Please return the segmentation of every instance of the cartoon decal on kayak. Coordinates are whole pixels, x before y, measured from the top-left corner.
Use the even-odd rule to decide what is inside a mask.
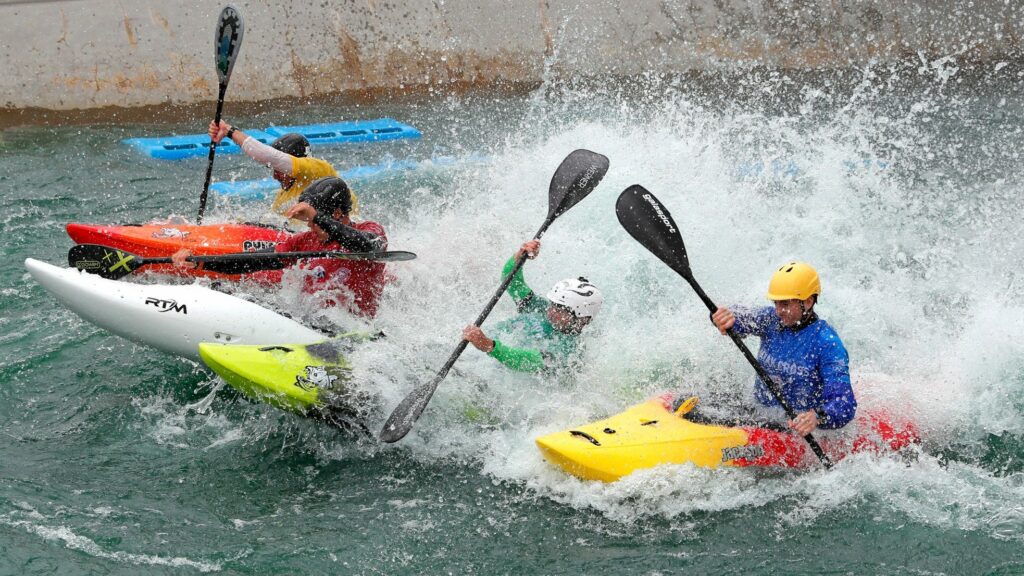
[[[335,374],[330,371],[327,366],[319,365],[311,365],[305,367],[303,374],[297,375],[295,381],[297,386],[305,390],[310,391],[316,389],[330,389],[334,387],[334,383],[340,379],[344,380],[348,379],[347,374]]]

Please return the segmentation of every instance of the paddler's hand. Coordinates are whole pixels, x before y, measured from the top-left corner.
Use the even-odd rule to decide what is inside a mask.
[[[495,344],[493,340],[487,337],[485,333],[477,326],[473,325],[469,325],[464,328],[463,333],[463,338],[479,350],[485,353],[490,353],[494,348]]]
[[[317,216],[317,210],[309,204],[305,202],[298,202],[286,211],[285,216],[291,219],[295,219],[306,222],[310,222]]]
[[[171,257],[174,267],[178,268],[193,269],[197,267],[196,263],[186,260],[193,254],[188,248],[182,248],[173,254]]]
[[[720,307],[711,316],[713,322],[719,330],[721,334],[725,335],[730,328],[732,328],[735,323],[735,317],[732,311],[727,308]]]
[[[515,255],[517,260],[525,254],[530,259],[534,259],[539,255],[540,245],[541,245],[539,240],[534,239],[526,242],[522,245]]]
[[[798,414],[796,418],[788,422],[789,427],[801,436],[806,436],[818,427],[818,416],[814,410],[808,410],[808,411]]]
[[[223,139],[231,127],[229,124],[222,120],[218,123],[212,120],[208,128],[208,134],[213,142],[219,144]]]

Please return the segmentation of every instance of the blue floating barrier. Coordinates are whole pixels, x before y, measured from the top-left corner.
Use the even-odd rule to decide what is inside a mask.
[[[421,137],[421,133],[413,127],[399,122],[390,118],[383,118],[375,120],[312,124],[289,126],[270,126],[265,131],[275,137],[294,132],[302,134],[313,144],[368,142]]]
[[[271,178],[256,180],[228,181],[213,182],[210,186],[210,191],[225,197],[231,197],[246,200],[260,200],[269,198],[280,188],[280,184],[275,180]]]
[[[208,154],[210,140],[207,134],[187,135],[150,138],[132,138],[123,140],[123,142],[154,158],[168,160],[177,160],[192,157],[200,157]],[[225,139],[217,145],[217,154],[236,154],[241,152],[240,147],[232,141]],[[247,130],[245,133],[264,143],[268,143],[276,138],[263,131],[257,130]]]
[[[450,166],[462,162],[483,162],[487,158],[480,156],[473,156],[463,159],[446,156],[432,158],[422,162],[411,159],[389,161],[374,165],[358,166],[342,171],[340,175],[343,179],[349,182],[363,181],[392,172],[410,170],[415,170],[424,165],[443,166]],[[272,197],[280,187],[279,183],[271,178],[256,180],[224,181],[211,183],[210,191],[222,196],[246,200],[262,200]]]
[[[782,177],[794,178],[800,174],[801,170],[793,161],[784,161],[777,159],[769,162],[754,161],[741,163],[735,166],[733,171],[736,176],[740,178],[758,178],[763,176]]]
[[[744,179],[754,179],[763,177],[786,178],[796,178],[805,172],[792,160],[775,159],[767,162],[757,161],[743,162],[734,166],[733,173],[736,177]],[[883,170],[889,167],[887,162],[867,159],[862,159],[858,161],[845,160],[841,163],[848,173],[853,173],[862,170]]]
[[[851,161],[844,161],[843,165],[847,168],[848,172],[853,172],[861,168],[868,170],[876,169],[881,170],[888,168],[888,163],[883,161],[875,161],[868,159],[862,159],[859,166],[857,162]]]
[[[422,137],[421,132],[415,128],[390,118],[383,118],[375,120],[355,121],[288,126],[273,126],[263,130],[245,130],[245,133],[264,143],[269,143],[281,135],[292,132],[302,133],[313,145],[381,141]],[[199,157],[208,155],[209,136],[205,134],[188,135],[147,138],[130,138],[122,141],[147,155],[157,159],[176,160],[193,157]],[[241,152],[240,147],[230,140],[226,139],[216,146],[218,154],[236,154]]]

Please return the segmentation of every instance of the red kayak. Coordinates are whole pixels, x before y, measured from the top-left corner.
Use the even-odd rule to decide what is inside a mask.
[[[101,244],[145,257],[167,257],[182,248],[187,248],[197,255],[213,255],[242,252],[252,252],[272,248],[293,234],[280,228],[250,223],[244,224],[229,223],[200,225],[173,223],[161,223],[114,225],[100,225],[69,223],[66,227],[68,235],[78,244]],[[153,272],[183,275],[198,275],[231,278],[235,276],[189,269],[177,269],[170,265],[152,265],[145,268]]]

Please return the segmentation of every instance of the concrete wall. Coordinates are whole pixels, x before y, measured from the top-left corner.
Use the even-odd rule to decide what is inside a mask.
[[[1019,0],[401,0],[283,0],[261,2],[237,0],[246,24],[245,38],[228,93],[233,101],[316,95],[356,90],[512,82],[536,82],[550,76],[641,73],[646,71],[679,72],[760,65],[787,68],[841,67],[908,57],[932,59],[952,55],[963,60],[983,61],[1021,57],[1024,32],[1024,4]],[[222,0],[87,0],[0,2],[0,70],[0,108],[86,109],[107,106],[130,107],[168,103],[183,104],[214,100],[218,82],[213,65],[213,29]]]

